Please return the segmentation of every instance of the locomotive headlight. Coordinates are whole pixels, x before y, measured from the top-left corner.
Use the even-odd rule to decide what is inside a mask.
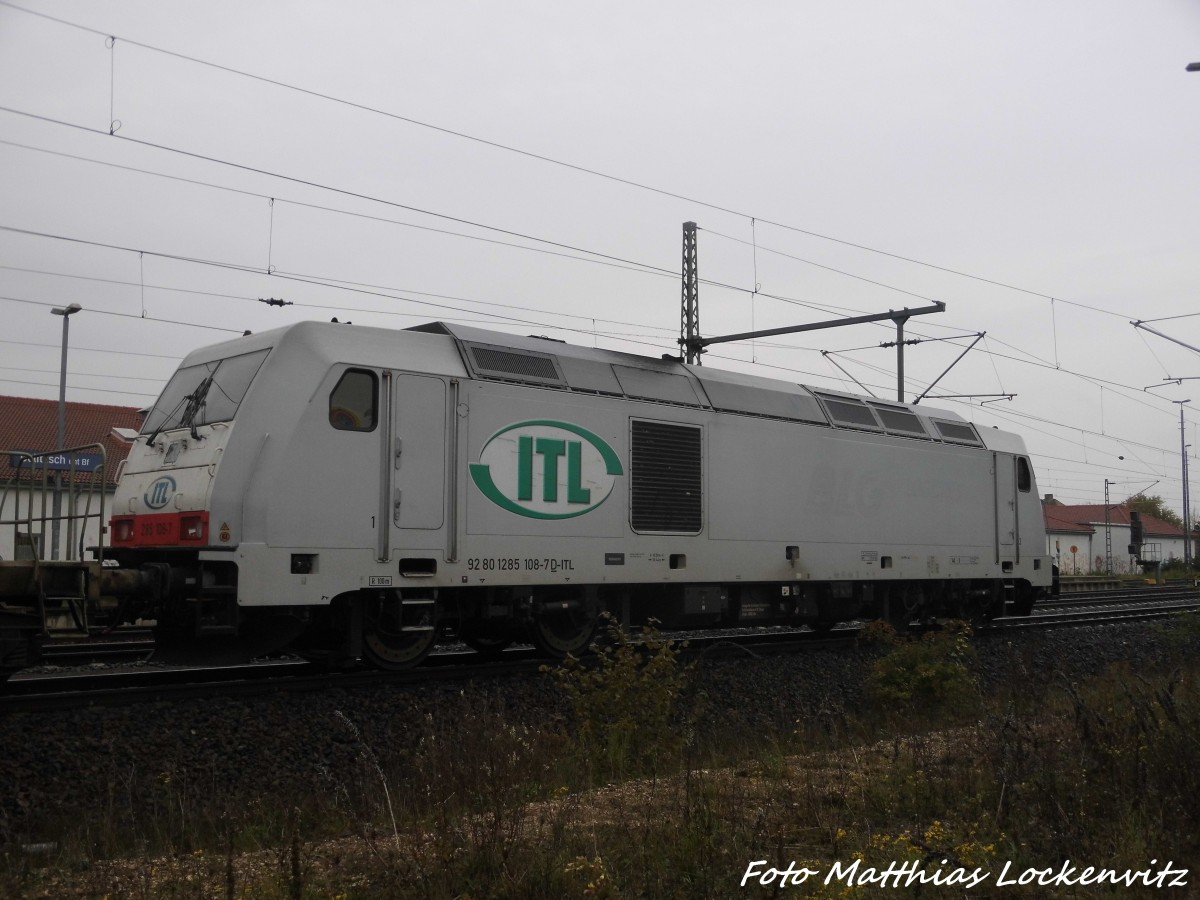
[[[202,541],[204,538],[205,524],[202,516],[189,516],[185,515],[180,518],[180,538],[184,541]]]
[[[112,541],[115,543],[125,543],[132,540],[134,532],[134,522],[132,518],[126,518],[118,519],[114,518],[112,521]]]

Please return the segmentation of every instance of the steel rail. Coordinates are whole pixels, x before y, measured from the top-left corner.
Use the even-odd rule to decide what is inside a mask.
[[[498,660],[484,660],[470,649],[443,651],[430,656],[424,665],[405,671],[354,670],[332,672],[299,659],[258,662],[241,666],[207,667],[158,667],[151,664],[133,669],[25,675],[9,680],[0,693],[0,711],[65,709],[93,705],[132,705],[147,702],[218,696],[244,696],[260,693],[352,689],[384,685],[408,685],[493,678],[535,673],[556,663],[539,656],[531,647],[519,646],[507,650]],[[786,630],[749,634],[660,634],[679,645],[685,660],[752,658],[820,650],[843,650],[857,643],[862,628],[852,624],[826,632]],[[1200,598],[1193,593],[1188,599],[1162,598],[1133,605],[1116,603],[1099,604],[1105,608],[1034,612],[1030,617],[1003,617],[975,626],[976,633],[985,637],[1018,630],[1120,624],[1168,618],[1200,610]]]

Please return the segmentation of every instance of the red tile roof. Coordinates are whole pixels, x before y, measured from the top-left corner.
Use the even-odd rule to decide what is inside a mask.
[[[42,452],[59,449],[57,437],[58,401],[0,395],[0,483],[16,475],[9,456],[10,451]],[[107,465],[106,482],[114,483],[119,464],[127,455],[131,445],[112,435],[114,426],[139,430],[142,420],[137,408],[91,403],[67,402],[66,407],[66,448],[72,448],[97,443],[105,447]]]
[[[1085,533],[1094,531],[1093,526],[1103,526],[1105,520],[1105,504],[1071,506],[1061,505],[1043,505],[1047,531]],[[1182,540],[1184,533],[1182,528],[1147,514],[1142,514],[1144,534],[1160,537],[1177,537]],[[1108,507],[1108,523],[1112,526],[1130,527],[1130,509],[1126,506],[1113,504]]]
[[[1046,528],[1047,532],[1062,533],[1093,534],[1094,530],[1091,526],[1080,522],[1069,512],[1064,512],[1075,508],[1058,505],[1053,506],[1048,505],[1043,508]]]

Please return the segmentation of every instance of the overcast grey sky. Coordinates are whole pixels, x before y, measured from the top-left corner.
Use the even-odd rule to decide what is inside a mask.
[[[698,222],[702,333],[717,335],[946,302],[947,312],[910,320],[907,337],[956,338],[908,348],[906,400],[924,391],[980,330],[988,333],[932,394],[1016,394],[1012,400],[923,400],[1026,437],[1042,489],[1068,502],[1102,502],[1106,477],[1116,498],[1146,487],[1181,509],[1179,400],[1196,399],[1185,411],[1191,458],[1200,450],[1200,379],[1143,390],[1171,379],[1200,378],[1197,353],[1130,325],[1133,319],[1200,347],[1200,75],[1184,68],[1200,58],[1200,3],[1147,0],[673,2],[189,2],[0,0],[0,393],[56,398],[61,320],[48,310],[72,302],[69,399],[147,406],[184,353],[210,342],[307,318],[398,328],[438,318],[656,356],[678,350],[682,222]],[[838,329],[713,348],[704,364],[862,393],[821,350],[880,397],[896,397],[891,324]]]

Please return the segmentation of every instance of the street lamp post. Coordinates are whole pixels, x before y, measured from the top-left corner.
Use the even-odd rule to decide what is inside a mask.
[[[61,361],[58,409],[58,422],[57,441],[59,450],[65,449],[66,437],[66,416],[65,387],[67,371],[67,361],[69,318],[72,314],[79,312],[82,308],[78,303],[73,303],[64,308],[52,308],[52,314],[63,317]],[[52,539],[51,558],[57,561],[60,557],[61,474],[56,472],[53,502]]]
[[[1185,444],[1183,450],[1183,512],[1185,549],[1185,570],[1189,578],[1191,573],[1192,553],[1192,548],[1190,506],[1190,492],[1188,470],[1187,450],[1192,444]]]
[[[1187,449],[1184,414],[1184,405],[1192,401],[1188,400],[1172,401],[1180,406],[1180,424],[1183,494],[1184,551],[1184,560],[1185,572],[1190,572],[1191,565],[1190,538],[1188,533],[1190,512],[1189,511],[1189,500],[1187,462]]]

